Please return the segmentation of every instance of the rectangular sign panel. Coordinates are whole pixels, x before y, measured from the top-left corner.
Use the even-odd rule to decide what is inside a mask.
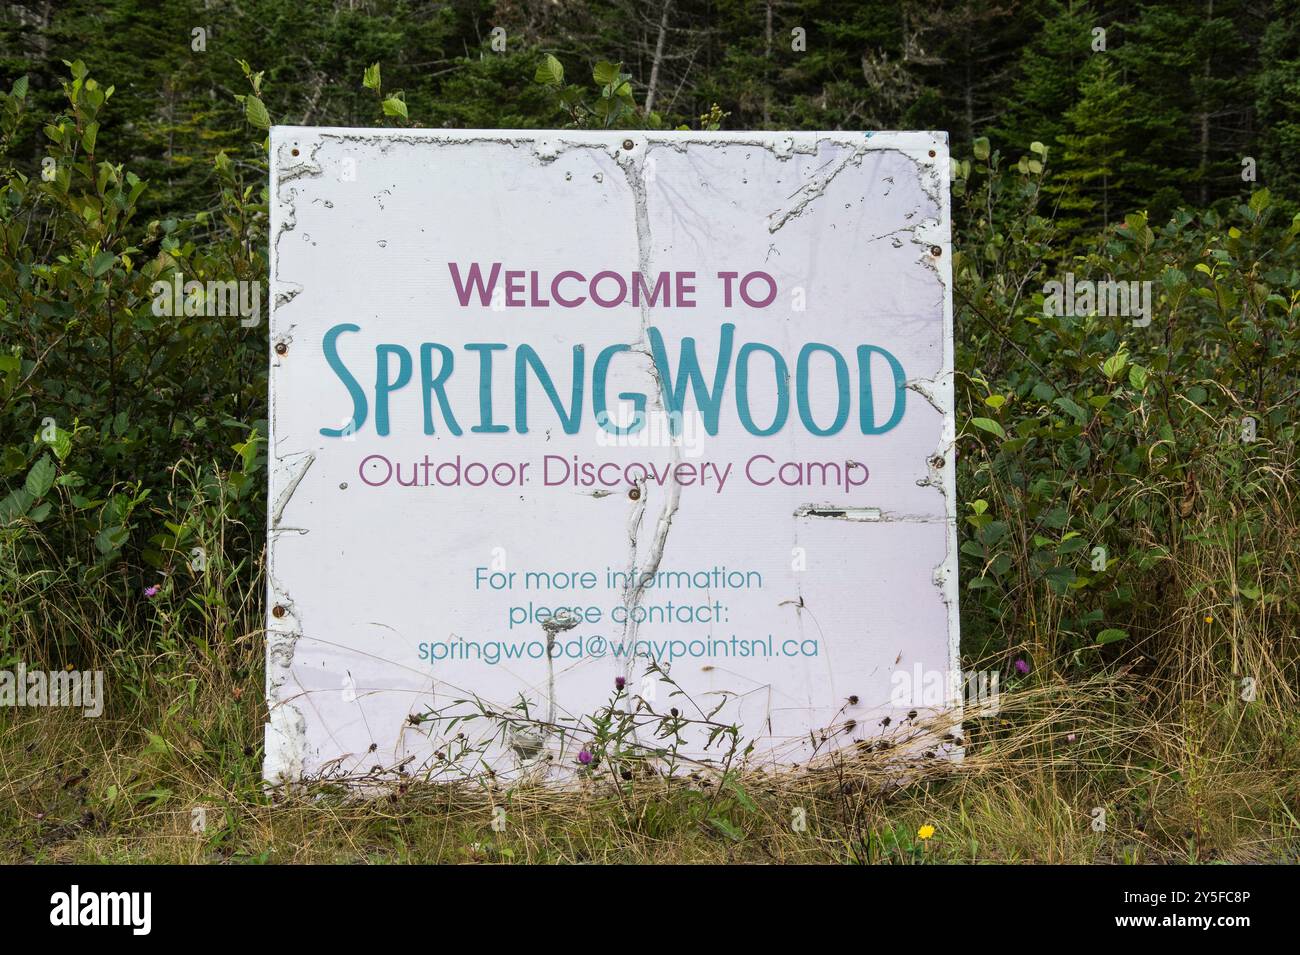
[[[657,752],[670,771],[751,746],[750,763],[802,766],[846,745],[867,745],[959,705],[947,137],[930,133],[625,133],[276,128],[273,132],[267,779],[417,777],[563,778],[629,752]]]

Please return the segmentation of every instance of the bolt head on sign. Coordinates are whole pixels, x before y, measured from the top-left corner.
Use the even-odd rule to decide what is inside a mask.
[[[591,743],[590,716],[613,704],[632,728],[625,745],[668,746],[658,732],[668,719],[681,757],[717,759],[713,726],[734,726],[760,766],[801,766],[887,733],[893,753],[959,753],[941,740],[959,718],[949,162],[945,133],[643,133],[381,130],[277,127],[272,130],[271,327],[270,430],[267,779],[278,782],[310,778],[457,778],[492,771],[505,780],[610,773],[616,765]]]

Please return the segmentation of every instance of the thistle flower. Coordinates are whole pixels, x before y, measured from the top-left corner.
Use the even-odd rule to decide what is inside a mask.
[[[143,592],[145,597],[151,599],[158,594],[161,588],[160,585],[155,584],[145,588]]]
[[[592,761],[592,754],[584,747],[579,753],[577,758],[578,758],[579,763],[585,766],[590,764]]]

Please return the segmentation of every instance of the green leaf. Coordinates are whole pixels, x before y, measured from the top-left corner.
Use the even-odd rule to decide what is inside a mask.
[[[107,251],[101,251],[95,255],[91,263],[93,276],[98,277],[104,274],[113,264],[115,260],[114,253]]]
[[[972,144],[972,148],[975,159],[982,161],[987,160],[990,154],[990,140],[986,137],[977,137]]]
[[[125,527],[118,525],[113,525],[104,528],[97,534],[94,543],[101,554],[107,556],[120,549],[125,543],[128,537],[128,532]]]
[[[971,424],[981,429],[1004,439],[1006,438],[1006,433],[1000,424],[996,421],[992,419],[981,417],[971,419]]]
[[[1112,381],[1116,380],[1123,371],[1127,363],[1128,354],[1122,351],[1107,359],[1103,364],[1102,369],[1107,379]]]
[[[602,61],[597,63],[593,70],[593,78],[595,82],[603,86],[607,86],[613,83],[617,80],[619,71],[617,66],[607,61]]]
[[[365,68],[363,76],[363,87],[378,92],[381,88],[381,79],[380,64],[377,62]]]
[[[1063,595],[1076,583],[1077,575],[1072,568],[1061,566],[1056,566],[1047,569],[1043,574],[1052,592],[1059,595]]]
[[[542,63],[538,66],[534,76],[535,82],[550,86],[559,86],[563,84],[564,78],[564,69],[560,61],[553,55],[547,54]]]
[[[736,827],[733,823],[721,816],[715,816],[710,819],[710,823],[724,835],[734,841],[741,841],[743,837],[743,832]]]
[[[251,95],[245,97],[245,114],[249,123],[257,128],[268,129],[270,125],[270,116],[265,106],[260,99]]]
[[[383,101],[383,112],[385,116],[398,116],[404,119],[408,118],[407,106],[399,94],[394,94]]]
[[[743,787],[734,778],[729,781],[729,787],[736,797],[739,804],[747,811],[752,812],[756,812],[758,808]]]
[[[1127,639],[1130,635],[1124,630],[1111,628],[1103,630],[1097,637],[1097,645],[1103,645]]]
[[[42,455],[26,476],[25,489],[33,499],[40,499],[49,490],[53,483],[55,475],[55,464],[48,455]]]
[[[1087,541],[1080,537],[1075,537],[1071,539],[1064,539],[1056,549],[1057,556],[1067,556],[1080,550],[1084,549],[1087,545]]]
[[[1052,403],[1073,417],[1078,424],[1084,424],[1088,421],[1090,417],[1087,411],[1071,399],[1065,396],[1060,396]]]
[[[1162,271],[1160,278],[1162,283],[1166,290],[1171,292],[1188,283],[1188,278],[1186,274],[1177,268],[1169,267]]]
[[[25,515],[32,504],[32,496],[23,488],[17,488],[0,501],[0,526],[9,523]]]

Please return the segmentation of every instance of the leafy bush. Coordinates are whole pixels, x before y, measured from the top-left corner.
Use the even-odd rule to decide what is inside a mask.
[[[9,493],[0,502],[0,522],[42,532],[22,538],[21,555],[36,564],[57,553],[60,566],[92,578],[140,561],[162,570],[168,561],[161,547],[181,542],[157,536],[159,515],[142,516],[150,499],[173,484],[176,461],[189,457],[234,471],[238,492],[247,495],[246,518],[261,521],[254,474],[265,412],[264,304],[256,326],[235,316],[210,317],[207,281],[265,282],[266,190],[262,162],[237,162],[219,152],[213,167],[220,191],[211,209],[144,223],[136,213],[147,184],[123,165],[113,163],[98,131],[116,90],[101,85],[76,61],[65,84],[66,110],[41,122],[47,146],[41,167],[30,175],[6,163],[0,192],[0,474]],[[0,138],[9,142],[25,118],[26,83],[20,80],[0,100]],[[169,294],[158,308],[159,289],[196,282],[176,310]]]
[[[1053,637],[1052,651],[1074,651],[1168,632],[1171,614],[1181,607],[1250,606],[1297,619],[1296,556],[1274,532],[1296,526],[1296,400],[1300,390],[1300,217],[1278,223],[1266,188],[1225,214],[1179,212],[1160,224],[1137,212],[1096,238],[1085,255],[1062,255],[1059,231],[1041,209],[1049,173],[1041,144],[1014,166],[977,144],[985,159],[961,163],[958,190],[966,196],[955,259],[960,403],[967,423],[959,469],[960,499],[967,510],[962,547],[968,640],[1032,627]],[[1150,281],[1151,316],[1061,315],[1044,305],[1046,281],[1067,270],[1081,280]],[[1236,564],[1229,579],[1191,582],[1185,565],[1207,533],[1219,533]],[[1282,629],[1271,635],[1283,658]],[[1091,652],[1075,659],[1095,663]]]
[[[1300,390],[1298,220],[1276,215],[1266,189],[1226,211],[1178,212],[1162,223],[1135,212],[1083,245],[1053,220],[1051,150],[1037,142],[1014,164],[979,138],[956,168],[956,304],[963,611],[967,655],[1020,652],[1088,671],[1123,656],[1157,669],[1182,659],[1189,629],[1227,609],[1255,615],[1251,639],[1211,640],[1203,660],[1237,674],[1243,659],[1269,654],[1283,686],[1295,659],[1280,637],[1296,621],[1296,555],[1286,533],[1297,526],[1294,403]],[[194,501],[223,499],[223,518],[241,527],[232,561],[250,571],[258,563],[264,522],[265,336],[261,322],[212,315],[200,286],[177,315],[156,307],[157,288],[211,280],[265,283],[266,208],[263,76],[243,63],[246,154],[217,153],[211,167],[217,191],[210,208],[146,222],[136,214],[149,185],[114,159],[98,132],[116,94],[74,61],[63,84],[65,108],[39,121],[47,145],[38,170],[0,154],[0,470],[4,573],[13,581],[37,576],[99,590],[122,620],[137,619],[146,586],[200,587],[190,554],[212,527]],[[660,124],[636,107],[628,74],[615,64],[597,64],[592,87],[567,83],[560,62],[548,56],[536,70],[535,83],[574,124],[595,127]],[[1151,282],[1150,319],[1045,308],[1048,282],[1067,273],[1082,281]],[[29,117],[24,79],[0,97],[0,146],[20,140]],[[383,122],[414,123],[401,94],[385,92],[377,63],[361,78]],[[31,634],[60,625],[45,616],[23,628]],[[698,121],[715,129],[726,116],[717,107]]]

